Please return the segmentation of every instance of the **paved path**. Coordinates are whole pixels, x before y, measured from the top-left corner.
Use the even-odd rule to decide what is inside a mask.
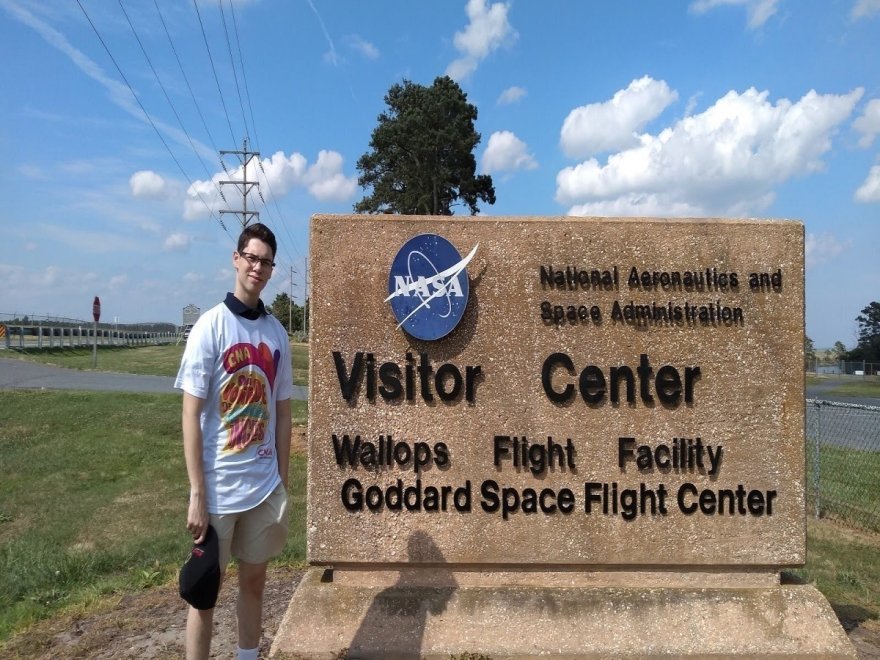
[[[839,382],[825,382],[806,386],[806,398],[823,400],[869,406],[880,406],[880,398],[860,396],[844,396],[833,394],[833,390],[842,384]]]
[[[170,377],[101,372],[61,368],[22,360],[0,358],[0,389],[67,389],[91,391],[107,391],[153,393],[181,393],[173,386],[174,378]],[[306,401],[308,394],[307,387],[294,386],[294,399]]]

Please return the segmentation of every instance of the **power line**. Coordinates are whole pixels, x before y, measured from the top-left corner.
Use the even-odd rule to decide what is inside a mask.
[[[81,2],[77,0],[82,11],[133,97],[193,192],[197,196],[210,215],[233,240],[222,218],[218,218],[211,205],[195,185],[172,150],[126,77],[105,41],[90,18]],[[177,120],[178,125],[189,142],[190,147],[198,158],[209,180],[216,188],[216,193],[228,204],[226,197],[199,153],[165,85],[151,59],[143,41],[125,7],[122,0],[118,0],[122,12],[154,76]],[[240,68],[236,71],[232,44],[223,8],[223,0],[219,0],[225,34],[246,133],[250,132],[238,78],[239,71],[243,78],[254,136],[257,136],[256,122],[245,71],[242,45],[234,7],[230,1],[230,9]],[[278,214],[277,224],[283,228],[283,232],[278,232],[279,243],[283,246],[291,264],[302,262],[303,258],[286,222],[266,170],[259,156],[259,144],[258,151],[252,152],[257,158],[257,163],[273,203]],[[187,75],[158,2],[154,0],[154,4],[170,46],[212,146],[217,147]],[[211,51],[208,43],[206,30],[196,0],[194,4],[204,42],[230,133],[234,137],[234,132]],[[244,173],[244,182],[238,182],[259,193],[260,201],[269,215],[273,215],[271,208],[258,186],[259,181],[247,180],[247,169],[250,159],[246,159],[242,166]],[[245,201],[243,225],[259,215],[254,208],[248,209]],[[221,166],[231,180],[235,177],[230,173],[222,156],[224,152],[217,150]]]
[[[234,3],[230,0],[229,5],[239,58],[239,62],[246,93],[257,152],[261,151],[259,138],[257,132],[257,127],[247,80],[243,58],[243,54],[234,7]],[[290,233],[268,176],[262,163],[262,159],[258,157],[257,162],[278,215],[278,223],[284,230],[290,240],[294,252],[299,259],[303,258],[296,246],[296,242]],[[270,216],[272,215],[270,207],[263,196],[262,191],[258,189],[257,191],[263,204]]]
[[[303,258],[299,251],[295,246],[296,244],[287,227],[287,223],[284,221],[282,212],[278,203],[277,198],[272,189],[271,184],[263,166],[262,161],[259,158],[257,162],[263,175],[269,189],[270,194],[281,219],[280,225],[281,224],[294,246],[294,251],[299,259]],[[264,205],[268,208],[264,199],[263,201]]]
[[[154,0],[154,4],[173,53],[177,62],[181,73],[184,79],[203,126],[208,136],[210,142],[215,153],[220,153],[196,98],[191,85],[186,74],[163,15],[158,4],[158,0]]]
[[[213,58],[211,54],[204,26],[198,7],[198,0],[193,0],[193,4],[196,12],[201,29],[204,43],[211,65],[212,70],[217,87],[223,109],[226,118],[233,144],[237,143],[225,102]]]
[[[172,101],[149,56],[144,45],[139,36],[123,4],[123,0],[118,0],[119,5],[144,56],[178,123],[180,127],[187,139],[194,153],[201,164],[208,179],[212,181],[212,176],[196,147]]]
[[[229,0],[230,9],[239,59],[239,63],[245,88],[245,93],[247,98],[249,111],[250,111],[251,123],[254,133],[254,140],[258,150],[260,149],[260,143],[257,135],[255,118],[251,101],[251,97],[249,91],[243,58],[236,17],[232,0]],[[222,7],[222,0],[221,1],[221,9]]]
[[[225,12],[223,8],[223,0],[218,0],[225,36],[229,54],[232,71],[240,106],[245,132],[245,136],[249,138],[249,130],[240,87],[230,39],[226,21]]]
[[[190,185],[191,190],[194,188],[194,184],[172,151],[164,138],[127,79],[108,46],[90,17],[80,0],[76,0],[78,5],[110,58],[120,76],[124,81],[132,96],[142,111],[147,120],[184,177]],[[221,218],[218,218],[199,192],[195,191],[205,206],[212,217],[217,221],[227,234],[229,233]]]
[[[227,25],[222,0],[219,0],[219,5],[232,68],[240,105],[246,135],[249,135],[249,130],[236,69]],[[206,33],[196,4],[196,10],[199,16],[199,20],[206,49],[208,53],[212,68],[215,80],[223,102],[224,111],[233,141],[235,143],[234,133],[221,89],[214,62],[209,48]],[[227,211],[227,213],[236,213],[242,215],[242,224],[245,225],[252,217],[258,217],[258,213],[247,209],[246,204],[246,194],[244,191],[245,207],[237,211]],[[244,72],[243,59],[241,52],[240,41],[238,41],[238,47],[242,72],[242,76],[245,80],[246,91],[248,95],[248,102],[251,109],[251,121],[254,126],[254,132],[256,133],[255,123],[248,89],[246,83],[246,76]],[[247,186],[246,167],[251,158],[246,158],[242,165],[244,177],[244,182],[240,182],[248,192],[251,186]],[[235,153],[221,151],[220,152],[221,157],[220,160],[225,173],[231,177],[232,175],[229,171],[222,157],[223,153]],[[264,174],[264,179],[269,187],[271,192],[271,185],[265,176],[265,172],[259,159],[259,153],[257,152],[257,161]],[[264,206],[271,216],[271,211],[261,193],[259,194]],[[279,217],[278,223],[287,230],[283,217]],[[236,34],[238,40],[237,22],[234,26]],[[234,9],[232,9],[232,16],[234,22],[235,20]],[[226,203],[226,201],[221,189],[220,193]],[[276,207],[280,213],[280,208],[276,202]],[[235,183],[230,180],[225,183]],[[294,242],[294,251],[296,251],[295,246]]]

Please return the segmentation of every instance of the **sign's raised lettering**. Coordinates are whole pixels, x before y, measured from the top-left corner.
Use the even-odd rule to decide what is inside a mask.
[[[790,565],[803,559],[803,378],[803,227],[792,222],[565,219],[563,232],[552,222],[524,219],[430,220],[431,233],[419,232],[420,223],[396,218],[357,218],[358,233],[384,237],[370,257],[357,263],[359,287],[354,289],[337,280],[361,244],[348,239],[353,219],[316,217],[313,247],[315,335],[311,354],[309,554],[312,561],[392,564],[412,561],[399,528],[429,535],[446,564],[579,565]]]

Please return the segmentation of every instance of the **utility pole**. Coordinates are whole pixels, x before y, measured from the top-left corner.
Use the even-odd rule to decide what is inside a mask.
[[[248,181],[247,174],[247,168],[249,163],[255,156],[259,158],[260,153],[248,150],[248,139],[246,136],[243,141],[243,150],[220,150],[221,162],[224,155],[232,154],[236,155],[242,165],[243,175],[243,181],[234,180],[220,181],[220,185],[234,185],[242,192],[243,205],[242,209],[236,210],[220,210],[220,214],[234,214],[240,216],[240,221],[243,228],[250,224],[251,220],[259,220],[259,211],[248,210],[248,195],[254,187],[259,187],[259,182],[253,181]]]

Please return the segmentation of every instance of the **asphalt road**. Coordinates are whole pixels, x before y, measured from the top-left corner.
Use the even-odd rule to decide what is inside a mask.
[[[831,381],[813,385],[806,386],[806,399],[814,399],[869,406],[880,406],[880,398],[868,397],[859,397],[841,396],[833,394],[833,390],[841,384],[839,382]]]
[[[181,393],[173,386],[174,378],[170,377],[101,372],[61,368],[22,360],[0,358],[0,389],[36,389],[131,392],[150,393]],[[294,399],[306,400],[309,395],[306,387],[294,386]]]

